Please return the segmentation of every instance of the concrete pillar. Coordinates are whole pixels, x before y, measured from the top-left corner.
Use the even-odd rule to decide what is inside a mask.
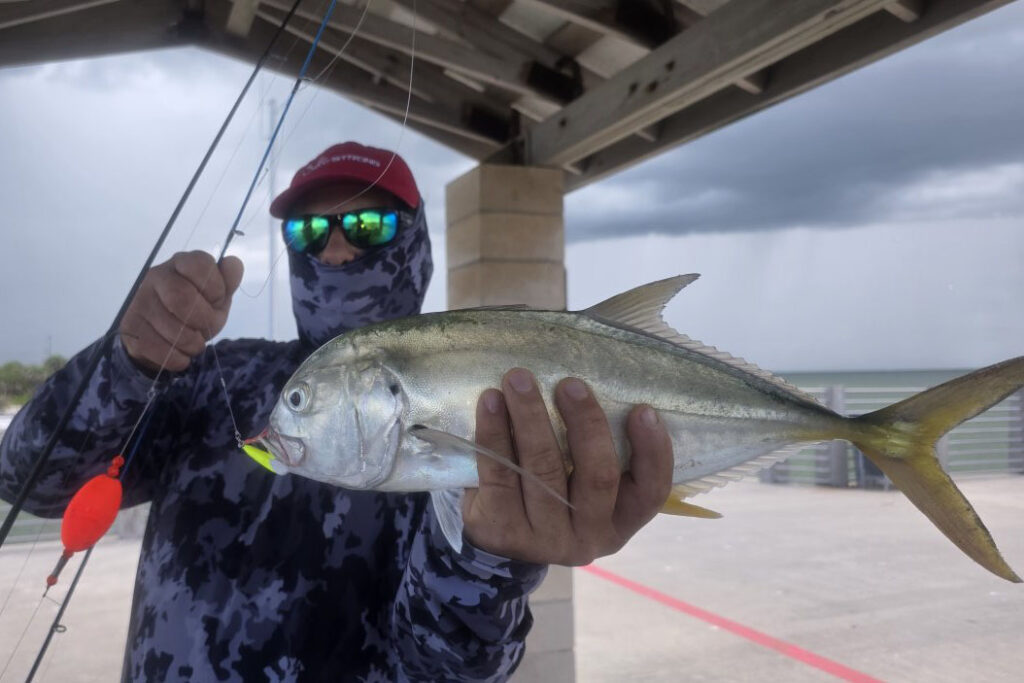
[[[566,306],[562,170],[543,168],[483,164],[451,182],[446,189],[448,288],[448,309],[519,303],[542,309],[563,310]],[[570,683],[575,680],[572,569],[552,566],[543,584],[529,599],[535,622],[526,642],[526,654],[514,678],[515,683]]]
[[[449,309],[520,303],[536,308],[559,310],[566,307],[564,254],[563,197],[563,176],[561,170],[521,166],[481,165],[448,184],[446,191],[448,280],[447,300]]]

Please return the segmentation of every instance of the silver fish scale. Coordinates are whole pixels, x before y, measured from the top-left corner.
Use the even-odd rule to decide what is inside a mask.
[[[645,333],[610,325],[582,314],[520,310],[480,309],[424,315],[350,333],[345,337],[348,354],[377,359],[398,377],[408,401],[405,425],[422,424],[469,439],[473,438],[476,401],[485,387],[499,387],[502,375],[512,367],[526,367],[534,373],[548,402],[548,409],[564,448],[564,427],[552,400],[554,385],[565,376],[577,376],[587,381],[607,413],[624,469],[628,465],[629,451],[624,419],[636,403],[649,403],[657,409],[671,432],[676,456],[674,483],[683,483],[723,471],[796,442],[841,438],[846,431],[843,417],[752,374]],[[421,456],[420,452],[407,453],[405,439],[400,457]],[[324,348],[325,357],[314,364],[335,354]]]

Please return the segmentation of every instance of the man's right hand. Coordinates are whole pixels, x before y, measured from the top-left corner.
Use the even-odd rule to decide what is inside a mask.
[[[232,256],[225,257],[219,266],[211,255],[202,251],[178,252],[169,260],[149,270],[123,318],[119,329],[124,347],[136,365],[145,370],[156,373],[161,367],[174,372],[187,369],[192,358],[203,352],[207,341],[220,332],[227,320],[232,296],[240,284],[244,268],[241,260]]]

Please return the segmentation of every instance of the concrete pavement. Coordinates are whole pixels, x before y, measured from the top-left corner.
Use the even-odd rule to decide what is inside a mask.
[[[659,516],[620,553],[595,563],[601,569],[880,680],[936,683],[1024,681],[1024,587],[993,577],[965,557],[898,493],[775,486],[746,481],[703,496],[695,501],[725,514],[720,521]],[[797,683],[837,679],[819,669],[581,569],[576,574],[576,670],[582,683],[713,681],[783,681]],[[139,542],[108,538],[99,544],[64,620],[68,631],[56,636],[37,681],[116,681],[120,666]],[[58,606],[39,599],[46,578],[60,552],[58,543],[17,544],[0,550],[0,604],[11,595],[0,619],[0,669],[24,634],[24,638],[1,682],[23,680]],[[960,481],[1013,567],[1024,572],[1024,476]],[[73,559],[51,596],[61,599],[78,565]]]
[[[965,557],[897,492],[786,487],[744,482],[702,496],[695,501],[725,514],[723,520],[696,520],[659,516],[618,555],[597,561],[596,566],[881,680],[915,682],[1024,681],[1024,584],[1012,584],[994,577]],[[837,678],[796,659],[754,643],[584,571],[576,571],[577,680],[589,683],[709,681],[825,681]],[[1024,573],[1024,476],[958,482],[985,521],[1010,564]]]

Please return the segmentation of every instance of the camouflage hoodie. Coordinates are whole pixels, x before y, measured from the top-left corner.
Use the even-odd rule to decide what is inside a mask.
[[[261,468],[238,451],[216,361],[209,347],[185,372],[159,385],[158,394],[124,474],[124,506],[152,503],[136,579],[123,674],[124,681],[487,681],[507,679],[522,656],[524,639],[532,622],[525,597],[543,578],[544,568],[489,555],[466,545],[462,554],[454,554],[440,535],[427,495],[346,491],[294,476],[277,477]],[[280,343],[258,340],[222,341],[215,346],[231,403],[243,436],[257,433],[265,424],[280,388],[315,345],[345,329],[419,311],[432,267],[422,206],[413,225],[392,245],[345,266],[334,268],[291,254],[293,300],[301,341]],[[152,384],[132,363],[117,340],[95,373],[26,508],[34,514],[58,517],[80,484],[106,468],[140,414]],[[0,496],[12,500],[60,416],[87,364],[91,346],[45,383],[15,419],[0,446]]]

